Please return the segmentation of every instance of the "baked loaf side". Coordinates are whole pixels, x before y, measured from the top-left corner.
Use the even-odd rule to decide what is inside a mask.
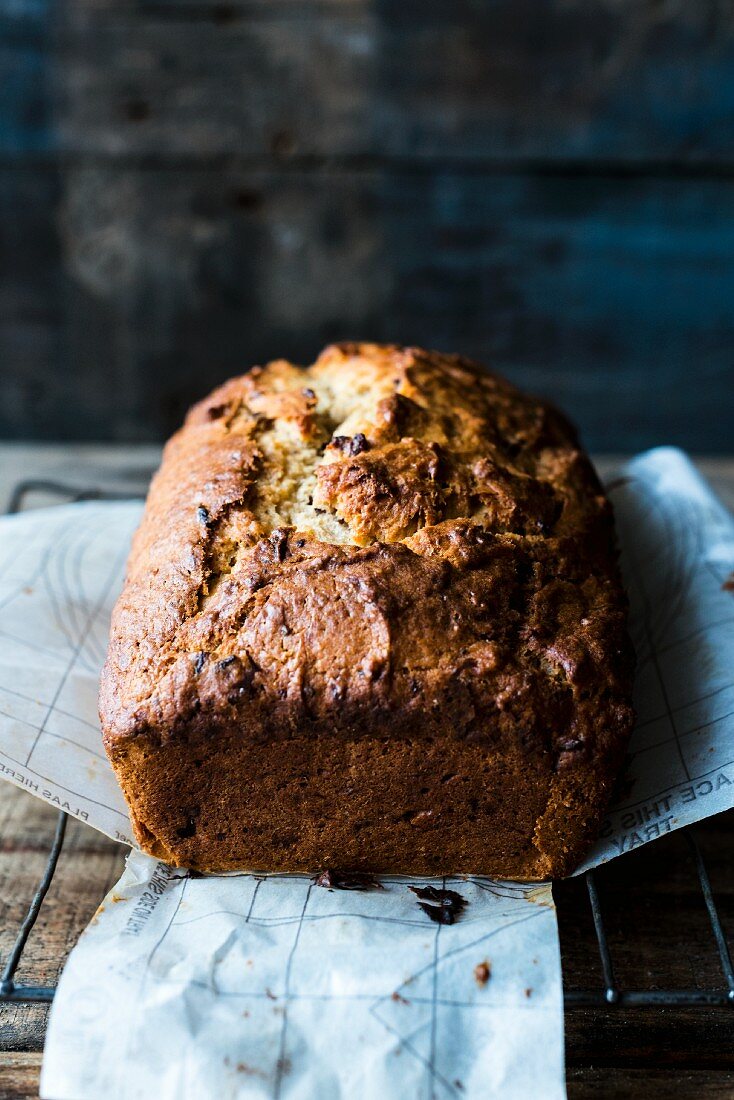
[[[626,631],[626,604],[616,565],[610,507],[570,425],[557,411],[457,357],[399,347],[345,343],[328,349],[307,370],[279,360],[226,383],[191,411],[182,430],[168,443],[130,554],[126,584],[115,610],[99,701],[105,744],[131,808],[136,837],[146,850],[171,862],[211,871],[246,869],[315,871],[325,867],[419,874],[469,872],[524,880],[570,872],[599,827],[630,731],[632,658]]]

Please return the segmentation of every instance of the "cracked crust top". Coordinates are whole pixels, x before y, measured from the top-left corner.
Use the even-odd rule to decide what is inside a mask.
[[[191,738],[195,732],[239,729],[253,744],[302,738],[358,739],[371,736],[492,746],[493,751],[521,752],[538,781],[580,789],[587,782],[608,793],[629,733],[632,660],[626,632],[626,604],[616,567],[610,507],[572,428],[558,412],[460,358],[403,347],[345,343],[325,350],[307,370],[279,360],[228,382],[191,410],[183,428],[168,444],[130,555],[126,585],[115,610],[100,705],[106,745],[114,763],[129,740],[143,734],[151,746]]]

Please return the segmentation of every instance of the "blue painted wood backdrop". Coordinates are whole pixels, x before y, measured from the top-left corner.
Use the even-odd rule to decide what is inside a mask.
[[[474,355],[566,407],[596,450],[630,450],[669,441],[703,452],[734,450],[734,12],[729,4],[670,0],[10,0],[0,0],[0,434],[7,438],[158,439],[175,427],[187,404],[221,379],[267,357],[285,355],[304,362],[330,340],[364,338],[424,344]]]

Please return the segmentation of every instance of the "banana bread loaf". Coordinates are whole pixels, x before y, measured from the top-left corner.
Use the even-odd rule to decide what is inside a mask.
[[[105,745],[130,806],[136,837],[146,851],[169,862],[202,870],[317,871],[326,868],[414,874],[471,873],[517,879],[540,879],[570,873],[598,830],[630,733],[632,658],[626,627],[626,602],[617,569],[610,507],[572,428],[557,411],[458,357],[395,346],[344,344],[329,348],[307,370],[279,360],[228,382],[191,410],[184,426],[168,444],[130,554],[126,583],[115,610],[99,702]]]

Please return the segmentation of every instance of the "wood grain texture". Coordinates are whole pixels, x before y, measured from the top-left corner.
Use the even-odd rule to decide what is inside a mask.
[[[0,514],[6,511],[15,488],[22,482],[54,482],[76,491],[85,492],[96,489],[133,497],[144,497],[151,475],[160,463],[161,447],[154,445],[109,445],[79,444],[75,445],[0,443]],[[23,501],[23,509],[58,504],[60,499],[59,494],[39,489],[27,494]]]
[[[634,449],[664,440],[714,452],[734,438],[732,341],[734,117],[734,16],[726,4],[544,0],[375,3],[359,0],[110,0],[1,0],[0,19],[0,435],[8,438],[154,440],[168,435],[188,402],[251,362],[285,354],[302,361],[335,337],[389,339],[473,354],[566,405],[594,449]]]
[[[302,158],[438,159],[501,164],[511,160],[558,162],[601,159],[625,164],[670,161],[699,164],[734,160],[734,94],[730,80],[734,66],[734,17],[729,6],[705,2],[675,4],[501,0],[485,3],[413,0],[316,4],[241,0],[146,0],[141,4],[66,0],[53,24],[51,77],[54,100],[52,141],[64,151],[116,158],[139,154],[154,158],[236,156],[247,161]]]
[[[17,975],[18,984],[55,985],[66,957],[105,894],[122,872],[124,848],[71,818],[55,876],[24,954]],[[0,958],[6,957],[44,869],[56,823],[57,811],[4,782],[0,802]],[[46,1005],[0,1005],[0,1050],[29,1051],[41,1050],[48,1009]]]
[[[706,909],[687,845],[680,835],[672,834],[599,869],[597,881],[617,983],[623,990],[726,989]],[[734,1047],[731,1042],[732,1007],[658,1008],[638,1007],[582,1008],[566,1006],[567,1063],[570,1067],[611,1066],[642,1070],[655,1068],[672,1073],[672,1067],[734,1069]],[[561,937],[565,989],[602,989],[602,975],[585,884],[580,880],[570,880],[554,885]],[[734,872],[731,855],[734,838],[734,813],[710,819],[695,829],[709,870],[722,925],[730,938],[734,935]]]
[[[568,1100],[636,1100],[640,1097],[650,1100],[696,1100],[729,1100],[734,1094],[734,1074],[728,1071],[706,1070],[688,1070],[676,1072],[674,1076],[668,1071],[645,1069],[632,1070],[614,1067],[579,1069],[569,1068],[567,1075],[567,1088]]]
[[[38,1096],[41,1061],[41,1053],[15,1052],[0,1052],[0,1100],[29,1100]]]
[[[648,1100],[670,1100],[672,1088],[677,1100],[729,1100],[734,1093],[734,1074],[728,1071],[706,1070],[681,1071],[675,1074],[674,1086],[669,1072],[605,1067],[600,1069],[569,1069],[567,1076],[567,1088],[569,1100],[638,1100],[642,1095]],[[0,1100],[32,1100],[38,1096],[41,1059],[41,1053],[0,1053]]]
[[[308,362],[326,342],[345,338],[392,340],[463,352],[495,366],[519,384],[554,399],[579,423],[585,443],[597,450],[630,449],[665,442],[711,451],[724,450],[734,436],[733,366],[734,324],[734,189],[723,181],[477,175],[442,171],[422,176],[374,172],[254,172],[231,167],[177,170],[86,165],[66,168],[57,193],[41,171],[0,170],[0,221],[9,247],[0,248],[0,354],[12,368],[0,376],[0,434],[9,437],[155,439],[174,430],[187,406],[220,380],[277,355]],[[55,236],[43,204],[55,201]]]

